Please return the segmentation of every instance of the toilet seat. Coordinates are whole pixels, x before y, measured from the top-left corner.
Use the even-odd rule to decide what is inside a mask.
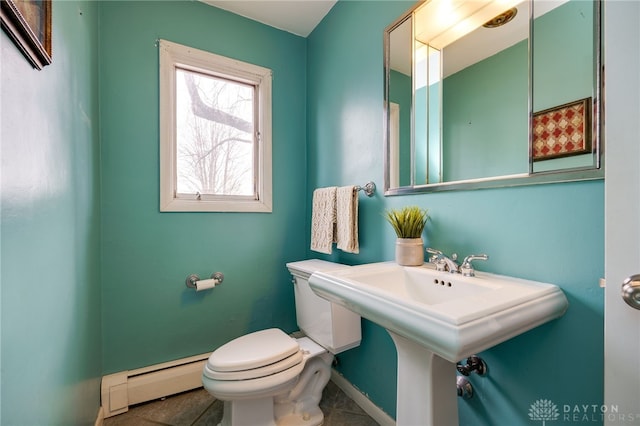
[[[291,369],[303,362],[303,354],[297,341],[278,329],[273,328],[248,334],[235,339],[222,346],[212,353],[204,370],[204,375],[210,379],[223,381],[246,380],[255,379],[272,375]]]
[[[294,354],[278,362],[261,367],[242,371],[232,371],[228,372],[215,370],[208,365],[205,371],[206,376],[212,379],[224,381],[243,380],[254,379],[276,374],[291,368],[301,363],[303,357],[302,353],[299,351]]]
[[[291,389],[296,382],[304,367],[304,363],[300,363],[284,371],[260,378],[244,380],[217,380],[209,377],[213,374],[206,365],[203,370],[203,384],[209,393],[213,394],[217,398],[226,401],[231,401],[248,400],[257,398],[270,397],[274,395]]]

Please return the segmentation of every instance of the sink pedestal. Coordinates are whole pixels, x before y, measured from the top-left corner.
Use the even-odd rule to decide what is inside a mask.
[[[436,426],[458,425],[457,392],[455,384],[456,376],[456,367],[454,363],[444,359],[428,349],[395,333],[388,330],[396,346],[398,358],[397,398],[396,419],[397,426],[413,426],[417,425]]]

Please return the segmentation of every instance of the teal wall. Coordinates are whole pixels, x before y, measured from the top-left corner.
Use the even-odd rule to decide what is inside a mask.
[[[538,399],[550,399],[557,404],[598,404],[602,403],[603,337],[603,295],[597,280],[603,276],[604,186],[602,181],[390,197],[384,197],[381,188],[372,199],[360,196],[360,255],[337,253],[327,256],[308,251],[308,255],[354,264],[393,259],[395,236],[381,215],[386,208],[407,205],[418,205],[429,209],[432,219],[426,229],[426,244],[449,253],[455,251],[464,256],[471,253],[488,253],[492,259],[477,266],[481,270],[558,284],[567,295],[570,306],[565,316],[482,353],[489,366],[489,377],[470,377],[477,393],[473,400],[459,402],[460,425],[529,425],[528,409]],[[315,187],[364,183],[372,179],[381,186],[383,171],[381,106],[383,102],[382,30],[412,5],[408,2],[384,1],[343,1],[339,2],[308,39],[308,194]],[[391,415],[395,415],[396,354],[391,340],[383,329],[364,320],[362,346],[339,355],[341,373]],[[567,423],[560,419],[553,424]]]
[[[0,31],[1,63],[1,146],[1,266],[0,281],[1,303],[1,424],[10,425],[93,425],[98,411],[101,364],[101,337],[99,166],[97,55],[98,39],[98,6],[95,2],[55,1],[53,5],[53,63],[40,71],[33,69],[4,32]]]
[[[233,338],[251,331],[274,326],[289,332],[296,330],[293,290],[285,262],[303,259],[306,252],[303,234],[308,215],[305,199],[306,193],[306,40],[199,2],[170,1],[101,2],[100,41],[100,70],[102,166],[102,272],[105,373],[130,369],[210,351]],[[273,69],[273,213],[159,213],[158,49],[155,41],[160,38]],[[185,278],[192,272],[206,278],[217,270],[225,274],[224,284],[211,291],[197,293],[185,287]]]

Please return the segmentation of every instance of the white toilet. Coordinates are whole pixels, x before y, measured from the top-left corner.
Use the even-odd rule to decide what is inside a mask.
[[[293,277],[297,322],[300,329],[307,337],[295,339],[278,329],[274,328],[251,333],[232,340],[213,352],[203,370],[203,383],[206,390],[215,397],[224,401],[224,413],[220,426],[284,426],[295,425],[316,426],[322,424],[324,416],[318,405],[324,388],[329,380],[333,355],[359,345],[361,338],[360,316],[315,295],[309,286],[308,279],[312,272],[343,268],[347,266],[320,260],[306,260],[286,264]]]

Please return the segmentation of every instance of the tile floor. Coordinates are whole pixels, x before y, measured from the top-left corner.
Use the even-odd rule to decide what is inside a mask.
[[[223,402],[215,399],[207,393],[203,388],[172,396],[165,399],[150,402],[131,407],[126,413],[105,419],[103,425],[108,426],[216,426],[221,421]],[[337,387],[334,383],[330,381],[324,391],[320,406],[325,415],[324,426],[377,426],[378,424]]]

